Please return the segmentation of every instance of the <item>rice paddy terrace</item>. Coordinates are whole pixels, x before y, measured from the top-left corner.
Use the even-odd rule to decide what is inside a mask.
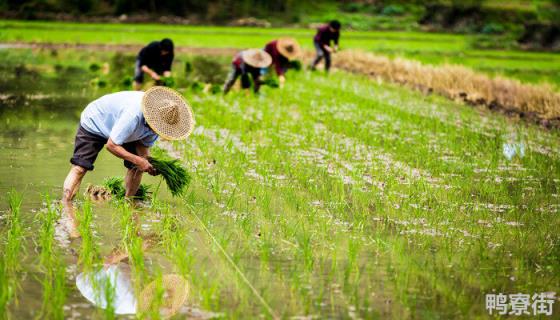
[[[125,173],[120,161],[103,150],[93,172],[86,177],[76,203],[82,239],[72,240],[60,229],[59,197],[73,147],[73,138],[81,110],[92,99],[127,86],[121,79],[133,68],[125,62],[134,56],[83,50],[4,49],[0,51],[0,241],[0,310],[5,318],[113,318],[115,309],[94,307],[77,286],[77,279],[96,272],[110,261],[129,268],[133,291],[139,298],[153,282],[159,288],[168,274],[179,275],[188,281],[189,296],[173,318],[366,318],[487,318],[486,295],[555,292],[552,317],[559,317],[560,249],[560,141],[559,132],[452,101],[437,95],[427,95],[392,84],[338,71],[330,74],[290,71],[285,89],[264,88],[258,97],[235,91],[223,97],[185,81],[185,63],[198,57],[181,53],[176,59],[176,87],[191,102],[197,125],[187,142],[158,142],[158,146],[182,161],[193,179],[185,197],[173,198],[158,176],[143,179],[154,188],[151,199],[134,208],[118,200],[94,201],[82,194],[87,184],[101,184],[106,178]],[[158,294],[149,307],[138,313],[138,317],[158,317],[157,309],[167,302]],[[9,28],[0,30],[1,41],[15,40]],[[109,287],[101,281],[106,301],[116,301]],[[229,57],[215,59],[223,67],[217,74],[226,73]],[[152,33],[132,40],[139,43],[160,35]],[[248,44],[256,39],[243,37]]]

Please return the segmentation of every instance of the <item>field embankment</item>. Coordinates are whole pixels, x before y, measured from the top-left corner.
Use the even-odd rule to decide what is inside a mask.
[[[462,66],[454,65],[443,65],[439,66],[425,65],[419,62],[399,58],[393,59],[358,51],[344,51],[337,56],[336,66],[347,71],[364,74],[404,85],[428,93],[434,92],[455,100],[460,100],[472,105],[479,105],[502,111],[507,114],[529,119],[547,127],[560,127],[560,94],[550,86],[524,84],[517,80],[500,77],[492,78]]]

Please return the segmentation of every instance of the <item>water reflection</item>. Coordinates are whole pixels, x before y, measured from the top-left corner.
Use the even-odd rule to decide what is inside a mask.
[[[116,315],[127,315],[150,312],[155,307],[161,316],[167,318],[177,313],[187,300],[189,291],[188,283],[182,276],[174,274],[167,274],[152,281],[136,292],[130,264],[128,262],[129,254],[125,249],[115,248],[104,260],[103,266],[95,268],[90,271],[83,271],[76,278],[76,286],[83,297],[98,308],[105,309],[112,309]],[[143,236],[143,252],[152,247],[156,236]]]
[[[113,295],[112,307],[115,313],[120,315],[127,314],[135,314],[137,302],[135,297],[130,275],[130,265],[123,263],[118,263],[113,265],[105,266],[94,272],[84,273],[80,273],[76,279],[76,285],[81,294],[90,302],[96,306],[106,310],[107,307],[107,296]],[[113,290],[114,292],[110,293],[106,290]],[[100,284],[108,284],[106,285],[98,285]]]
[[[514,156],[518,156],[521,158],[523,158],[525,154],[525,145],[522,143],[504,143],[502,147],[503,153],[503,154],[508,160],[512,160]]]

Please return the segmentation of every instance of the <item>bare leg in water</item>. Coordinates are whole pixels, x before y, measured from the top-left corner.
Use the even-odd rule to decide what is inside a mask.
[[[71,238],[76,238],[80,236],[77,229],[78,223],[75,214],[75,210],[72,201],[76,194],[79,189],[81,182],[87,171],[87,170],[79,166],[73,165],[64,182],[63,189],[62,203],[63,203],[64,212],[70,220],[70,224],[68,227]]]
[[[125,178],[125,196],[128,198],[133,197],[135,196],[137,192],[142,179],[142,172],[136,168],[131,168],[133,169],[128,169]]]
[[[126,174],[124,182],[125,182],[125,196],[128,198],[134,197],[138,191],[142,178],[143,172],[138,169],[134,167],[133,168],[129,168]],[[145,147],[138,143],[136,146],[136,154],[141,157],[147,158],[149,154],[149,148]]]

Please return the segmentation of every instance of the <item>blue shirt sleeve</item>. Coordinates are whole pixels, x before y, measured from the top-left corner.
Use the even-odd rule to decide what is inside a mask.
[[[110,138],[115,144],[120,145],[124,144],[128,138],[132,135],[138,126],[140,122],[140,118],[138,116],[132,115],[126,112],[123,112],[112,128],[110,135]]]
[[[141,142],[145,147],[152,147],[157,140],[158,139],[158,135],[156,134],[152,134],[154,135],[149,135],[142,139]]]

